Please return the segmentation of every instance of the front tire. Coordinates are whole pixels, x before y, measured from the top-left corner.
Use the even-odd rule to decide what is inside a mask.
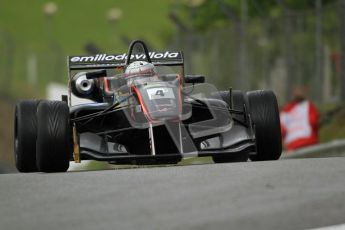
[[[17,170],[20,172],[37,172],[36,161],[36,148],[37,126],[37,120],[36,115],[37,107],[40,101],[36,100],[25,100],[17,103],[15,109],[15,113],[14,134],[15,132],[14,144],[15,162]]]
[[[250,155],[250,159],[253,161],[259,161],[276,160],[280,158],[282,150],[282,145],[279,113],[278,106],[275,94],[271,91],[265,90],[260,90],[254,91],[247,92],[248,102],[249,106],[249,110],[255,133],[256,141],[257,155]]]
[[[57,101],[44,101],[39,104],[37,111],[38,124],[36,157],[37,159],[37,167],[39,171],[46,172],[65,172],[69,167],[69,159],[71,151],[71,138],[69,109],[67,104],[65,102]]]

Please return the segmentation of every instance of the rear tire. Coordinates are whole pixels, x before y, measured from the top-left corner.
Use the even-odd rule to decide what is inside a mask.
[[[68,105],[64,102],[58,101],[44,101],[39,104],[37,111],[38,124],[36,157],[37,159],[37,168],[43,172],[66,172],[69,166],[69,159],[71,151],[71,133],[69,121],[70,118]]]
[[[282,150],[282,146],[279,113],[278,106],[275,94],[271,91],[265,90],[260,90],[256,91],[251,91],[247,93],[248,98],[249,110],[251,118],[255,132],[257,153],[256,155],[250,155],[250,159],[253,161],[257,161],[276,160],[280,158]]]
[[[36,115],[37,107],[40,101],[36,100],[25,100],[17,103],[15,109],[15,117],[14,132],[15,136],[14,141],[15,165],[19,172],[37,172],[36,161],[36,148],[37,126],[37,120]]]

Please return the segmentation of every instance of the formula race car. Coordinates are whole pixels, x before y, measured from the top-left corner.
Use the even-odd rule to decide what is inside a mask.
[[[149,52],[144,42],[138,40],[131,43],[127,54],[108,55],[102,54],[87,56],[68,56],[69,82],[69,95],[62,95],[62,101],[34,100],[25,100],[17,103],[15,111],[15,159],[17,169],[21,172],[63,172],[68,170],[70,161],[92,160],[105,161],[111,164],[177,164],[182,158],[211,156],[215,163],[235,162],[251,160],[255,161],[278,160],[282,150],[279,115],[276,97],[272,91],[261,90],[246,92],[235,90],[218,91],[213,85],[206,83],[203,75],[184,75],[184,64],[182,52]],[[73,105],[72,94],[78,97],[90,100],[90,102]]]

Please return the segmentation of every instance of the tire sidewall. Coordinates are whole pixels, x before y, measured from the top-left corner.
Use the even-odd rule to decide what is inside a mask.
[[[14,120],[14,148],[15,164],[18,171],[23,172],[37,172],[36,161],[36,148],[37,126],[37,116],[36,118],[37,107],[41,101],[37,100],[24,100],[18,102],[15,107]]]

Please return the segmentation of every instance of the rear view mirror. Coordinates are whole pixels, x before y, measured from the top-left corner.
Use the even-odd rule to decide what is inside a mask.
[[[108,74],[107,73],[105,69],[101,69],[103,70],[100,70],[89,72],[86,73],[86,78],[89,79],[93,79],[97,78],[104,77]]]
[[[205,81],[205,77],[201,75],[186,75],[185,78],[185,83],[194,83],[192,84],[199,83],[204,83]]]

